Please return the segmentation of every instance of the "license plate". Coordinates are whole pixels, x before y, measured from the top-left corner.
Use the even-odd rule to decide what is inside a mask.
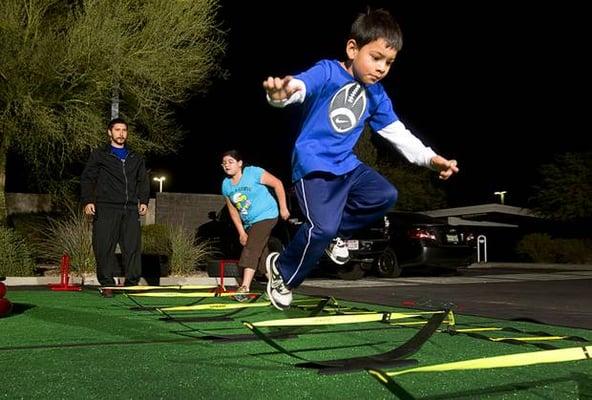
[[[459,242],[459,239],[457,234],[447,234],[446,236],[447,242],[451,243],[455,243],[455,244]]]
[[[357,240],[347,240],[346,243],[348,250],[358,250],[359,248],[359,241]]]

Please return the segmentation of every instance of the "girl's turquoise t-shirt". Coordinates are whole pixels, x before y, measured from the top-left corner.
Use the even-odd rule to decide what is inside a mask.
[[[243,169],[242,176],[240,180],[237,184],[233,184],[230,178],[224,178],[222,185],[222,194],[227,197],[238,211],[245,228],[249,227],[255,223],[263,220],[277,218],[279,214],[277,203],[267,186],[261,183],[261,179],[264,171],[261,167],[249,166]]]

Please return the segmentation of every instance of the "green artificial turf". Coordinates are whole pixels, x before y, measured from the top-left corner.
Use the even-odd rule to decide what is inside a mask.
[[[395,385],[387,388],[365,371],[328,375],[320,375],[315,368],[307,369],[295,365],[304,361],[281,352],[254,336],[241,322],[306,316],[310,311],[297,308],[283,313],[270,307],[241,310],[226,321],[166,322],[154,309],[142,310],[122,294],[110,299],[101,298],[94,289],[80,292],[54,292],[47,290],[15,290],[10,287],[6,297],[16,305],[13,314],[0,320],[0,398],[137,399],[208,399],[231,398],[260,399],[537,399],[592,399],[592,360],[490,370],[414,373],[393,378]],[[523,332],[482,332],[478,335],[435,333],[412,358],[418,360],[418,366],[485,357],[542,350],[534,343],[522,345],[487,341],[485,337],[510,337],[534,335],[538,333],[573,336],[571,340],[544,342],[559,348],[585,346],[579,338],[592,339],[592,331],[571,328],[496,320],[455,314],[458,328],[477,327],[511,327]],[[421,328],[412,326],[401,327],[379,322],[310,327],[291,339],[276,340],[281,347],[306,360],[323,361],[379,354],[394,348],[409,340]],[[191,299],[171,299],[137,298],[145,306],[189,304]],[[411,310],[350,302],[338,302],[343,305],[381,311],[407,312]],[[231,311],[203,311],[174,315],[178,317],[214,317]],[[245,341],[216,341],[211,338],[215,336],[247,335],[256,339]],[[200,304],[234,302],[227,298],[200,299]],[[298,295],[298,299],[315,299]]]

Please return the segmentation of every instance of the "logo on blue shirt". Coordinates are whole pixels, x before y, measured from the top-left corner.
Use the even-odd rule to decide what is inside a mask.
[[[334,130],[339,133],[346,133],[355,127],[364,113],[366,106],[367,99],[365,90],[361,84],[357,82],[351,82],[341,88],[333,97],[330,104],[329,113],[331,124]]]

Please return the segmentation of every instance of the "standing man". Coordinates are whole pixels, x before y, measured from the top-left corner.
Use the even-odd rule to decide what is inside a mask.
[[[119,117],[109,121],[107,133],[111,143],[92,152],[81,176],[81,199],[85,214],[93,216],[93,249],[97,266],[97,277],[101,286],[111,286],[115,285],[114,276],[118,269],[115,248],[119,243],[122,253],[126,286],[138,285],[141,275],[141,234],[139,217],[147,213],[149,198],[149,182],[143,157],[127,148],[128,126],[127,122]],[[112,291],[107,289],[101,292],[104,297],[112,297]]]

